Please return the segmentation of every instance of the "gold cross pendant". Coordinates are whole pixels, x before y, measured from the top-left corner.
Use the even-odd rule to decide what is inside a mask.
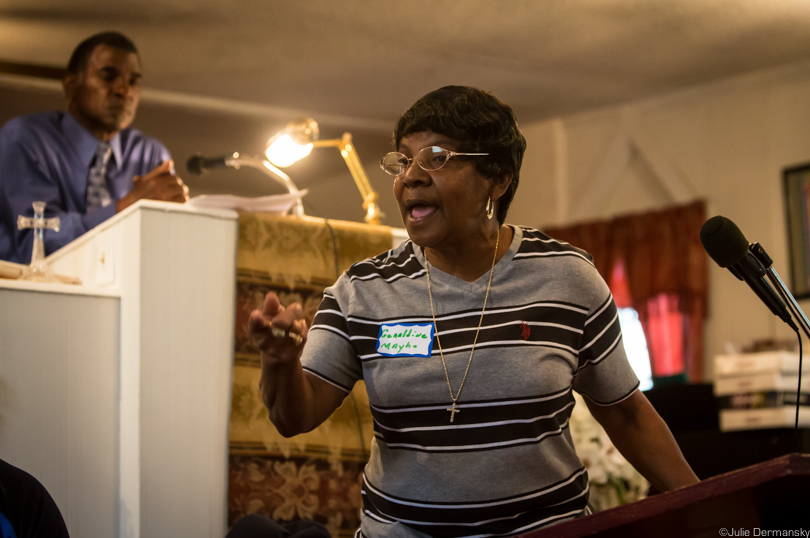
[[[453,423],[455,414],[460,412],[460,411],[456,406],[456,402],[453,402],[452,407],[450,408],[445,409],[451,413],[451,415],[450,422]]]

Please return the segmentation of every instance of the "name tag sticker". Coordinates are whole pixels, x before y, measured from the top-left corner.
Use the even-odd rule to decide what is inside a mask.
[[[385,324],[381,325],[376,349],[379,354],[386,356],[422,356],[427,357],[431,356],[434,331],[433,323],[425,324],[395,324],[391,325]]]

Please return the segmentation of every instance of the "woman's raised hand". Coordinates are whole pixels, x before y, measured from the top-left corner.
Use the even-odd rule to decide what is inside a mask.
[[[308,330],[301,305],[297,302],[286,307],[282,306],[276,294],[271,292],[265,296],[263,307],[252,312],[249,319],[249,328],[252,341],[261,352],[263,360],[268,359],[283,362],[297,360],[305,343]]]

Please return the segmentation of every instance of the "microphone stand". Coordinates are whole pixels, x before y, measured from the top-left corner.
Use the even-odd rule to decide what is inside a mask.
[[[274,179],[286,187],[290,194],[298,195],[299,191],[289,176],[266,160],[253,156],[245,156],[235,152],[229,157],[225,158],[224,162],[226,166],[231,167],[237,170],[242,166],[246,166],[257,169]],[[300,196],[298,196],[293,212],[297,216],[304,216],[304,211],[302,202]]]
[[[266,160],[257,156],[250,156],[242,155],[235,151],[234,153],[228,156],[213,158],[206,158],[196,155],[189,159],[189,163],[196,159],[196,162],[193,167],[189,164],[189,171],[193,173],[198,174],[207,169],[215,167],[224,166],[238,170],[244,166],[259,170],[285,187],[290,194],[296,195],[296,203],[292,210],[293,214],[297,216],[303,216],[305,215],[300,195],[300,191],[289,176]]]
[[[799,324],[806,336],[810,337],[810,323],[793,296],[788,290],[774,269],[770,266],[767,270],[767,275],[769,279],[774,285],[777,291],[783,299],[794,318]]]
[[[772,260],[759,243],[754,243],[749,246],[749,251],[753,254],[755,258],[761,262],[766,269],[766,275],[793,315],[793,318],[798,322],[806,336],[810,339],[810,325],[807,318],[793,296],[783,282],[774,268]],[[796,412],[794,430],[794,452],[800,453],[799,430],[799,423],[801,404],[802,368],[802,355],[801,336],[796,330],[799,340],[799,347],[800,353],[798,367],[798,383],[796,395]]]
[[[806,336],[810,339],[810,323],[795,299],[783,282],[773,267],[773,261],[758,242],[750,245],[749,250],[763,265],[766,269],[766,275],[793,315],[793,318],[798,322]]]

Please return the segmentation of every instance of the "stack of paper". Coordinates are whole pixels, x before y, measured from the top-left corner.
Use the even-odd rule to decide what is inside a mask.
[[[799,426],[810,426],[810,362],[805,358],[802,362],[802,391],[798,392],[799,354],[783,351],[730,355],[715,356],[715,370],[714,393],[718,400],[720,411],[720,429],[724,431],[770,428],[793,427],[796,419],[797,397],[799,401]]]

